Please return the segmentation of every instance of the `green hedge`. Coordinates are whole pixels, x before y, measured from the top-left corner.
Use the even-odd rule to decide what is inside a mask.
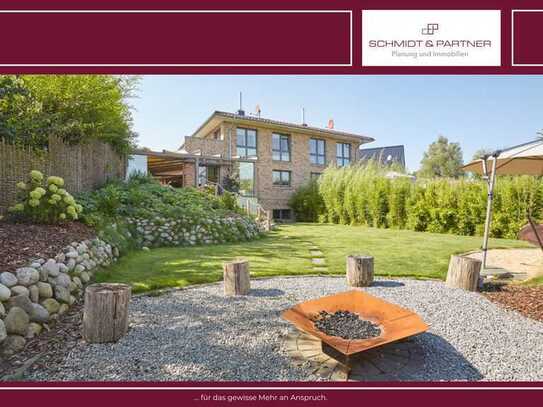
[[[329,168],[320,177],[318,183],[318,193],[312,194],[314,200],[323,200],[323,205],[312,205],[323,209],[316,215],[311,215],[309,220],[346,224],[357,224],[383,228],[392,228],[464,235],[482,235],[486,211],[487,189],[486,181],[479,179],[428,179],[413,181],[408,178],[389,179],[385,175],[385,170],[371,163],[364,166],[352,166],[345,168]],[[498,177],[495,195],[494,216],[491,232],[492,237],[516,238],[519,230],[526,222],[528,211],[537,219],[542,219],[543,199],[543,182],[541,178],[526,176]],[[308,200],[306,191],[304,191],[305,200]],[[305,206],[312,207],[307,201]],[[298,210],[293,207],[299,218]]]

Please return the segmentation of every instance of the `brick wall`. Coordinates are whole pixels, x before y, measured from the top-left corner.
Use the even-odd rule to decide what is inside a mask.
[[[199,138],[187,136],[186,135],[183,148],[189,153],[194,153],[200,151],[202,155],[214,156],[215,155],[221,155],[222,157],[226,157],[226,148],[227,146],[225,142],[221,140],[217,140],[209,138]]]
[[[97,141],[76,145],[65,144],[61,139],[50,137],[48,151],[36,151],[29,148],[17,147],[0,140],[0,213],[4,213],[8,207],[13,204],[16,197],[16,183],[27,179],[30,170],[40,170],[46,177],[53,175],[64,178],[67,190],[71,193],[77,193],[94,189],[105,183],[109,179],[118,178],[123,179],[126,171],[126,158],[120,156],[107,144]]]

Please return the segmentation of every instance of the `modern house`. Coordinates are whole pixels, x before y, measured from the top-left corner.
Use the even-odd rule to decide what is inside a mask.
[[[356,134],[335,130],[331,120],[327,128],[312,127],[304,123],[298,124],[272,120],[246,114],[241,110],[236,113],[216,111],[190,136],[185,137],[184,143],[177,152],[155,152],[139,150],[135,154],[147,156],[148,171],[162,180],[179,186],[224,185],[235,181],[239,188],[239,194],[259,204],[265,211],[272,211],[274,219],[284,220],[292,218],[288,202],[292,193],[301,185],[313,177],[318,177],[328,165],[345,166],[357,160],[359,147],[363,144],[371,142],[372,138]]]

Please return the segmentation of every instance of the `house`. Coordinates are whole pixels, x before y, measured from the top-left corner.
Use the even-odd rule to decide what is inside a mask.
[[[403,145],[397,145],[393,146],[390,146],[362,149],[359,150],[359,159],[362,161],[376,160],[378,162],[382,165],[390,165],[395,164],[400,166],[402,170],[405,170],[405,153]]]
[[[327,128],[312,127],[304,123],[298,124],[268,119],[246,114],[241,110],[236,113],[216,111],[190,136],[186,136],[183,144],[177,152],[164,151],[157,153],[140,150],[135,153],[147,156],[149,171],[155,176],[164,180],[173,179],[176,184],[185,186],[224,185],[234,180],[239,187],[239,193],[247,199],[258,203],[265,211],[272,211],[274,219],[285,220],[292,217],[288,204],[289,198],[298,187],[313,177],[318,177],[328,165],[347,165],[357,160],[359,147],[363,144],[371,142],[372,138],[356,134],[335,130],[331,120]]]

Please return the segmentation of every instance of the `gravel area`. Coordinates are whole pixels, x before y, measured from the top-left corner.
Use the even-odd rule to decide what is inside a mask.
[[[59,363],[31,370],[28,379],[53,381],[60,380],[191,380],[195,381],[220,380],[276,381],[281,380],[317,380],[307,370],[291,366],[280,337],[288,332],[289,324],[280,318],[280,312],[298,302],[347,290],[344,278],[328,277],[299,277],[253,280],[251,295],[244,297],[223,297],[221,283],[171,292],[161,296],[134,298],[131,305],[131,331],[116,344],[90,345],[78,342]],[[431,327],[430,331],[415,338],[425,353],[424,368],[406,369],[401,379],[409,380],[543,380],[543,324],[502,308],[478,294],[446,288],[442,282],[406,280],[379,280],[367,292],[418,312]]]

